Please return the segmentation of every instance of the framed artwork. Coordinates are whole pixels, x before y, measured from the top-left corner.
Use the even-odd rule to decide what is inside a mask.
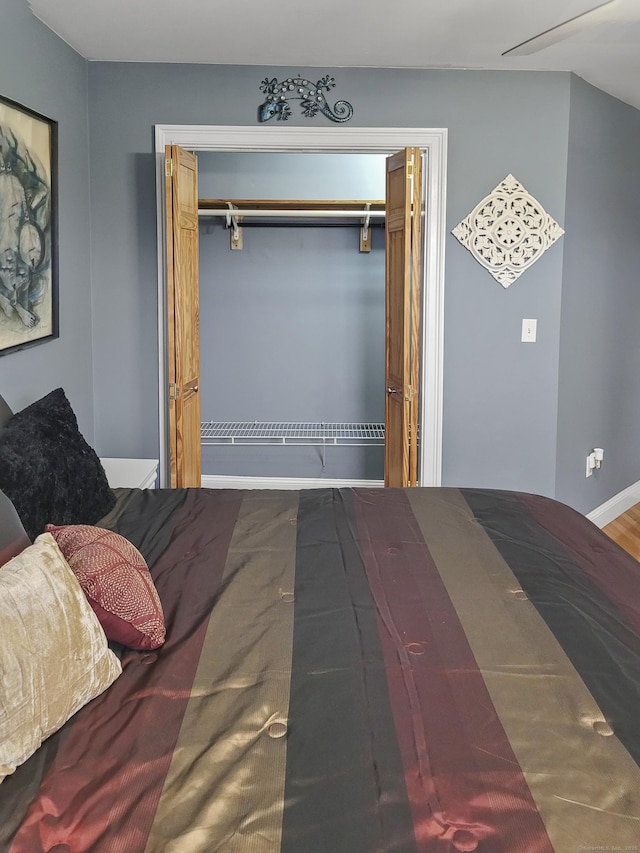
[[[0,96],[0,355],[58,338],[57,202],[57,123],[17,103]]]

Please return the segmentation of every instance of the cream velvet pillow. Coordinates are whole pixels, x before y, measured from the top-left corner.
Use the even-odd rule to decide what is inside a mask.
[[[45,532],[33,544],[0,568],[0,782],[9,775],[39,747],[43,740],[56,731],[80,708],[107,688],[121,672],[120,662],[108,647],[105,635],[78,582],[51,535]]]

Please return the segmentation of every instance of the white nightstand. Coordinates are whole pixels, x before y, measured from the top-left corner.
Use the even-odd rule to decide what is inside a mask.
[[[99,458],[106,473],[110,488],[138,488],[142,489],[155,488],[156,483],[159,460],[155,459],[113,458]]]

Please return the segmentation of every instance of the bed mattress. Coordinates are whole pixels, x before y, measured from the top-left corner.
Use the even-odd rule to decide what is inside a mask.
[[[103,523],[125,536],[146,556],[163,606],[167,627],[166,644],[152,653],[119,649],[124,672],[108,690],[85,707],[0,786],[0,850],[15,853],[144,853],[396,853],[476,851],[483,853],[540,853],[640,849],[640,566],[578,513],[548,498],[504,491],[421,488],[413,489],[319,489],[304,491],[175,490],[120,490],[117,508]]]

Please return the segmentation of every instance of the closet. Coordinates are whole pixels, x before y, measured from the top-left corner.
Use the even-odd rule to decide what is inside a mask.
[[[211,153],[198,156],[201,465],[203,478],[278,478],[381,481],[384,475],[385,363],[384,218],[385,158],[379,155],[327,154],[243,154]]]

